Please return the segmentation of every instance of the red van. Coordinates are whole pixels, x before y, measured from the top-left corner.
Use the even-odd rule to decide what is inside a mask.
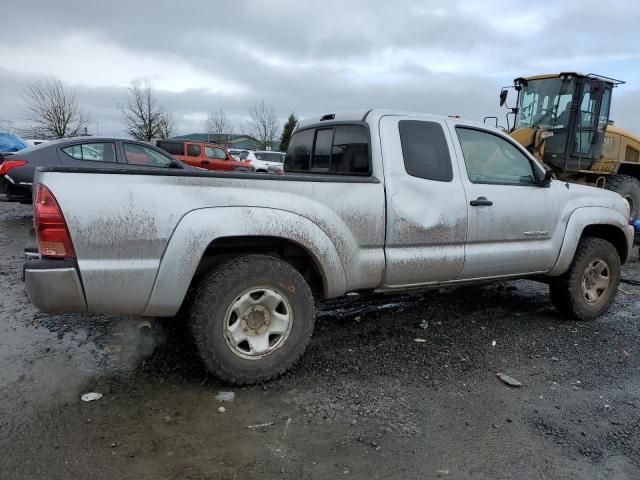
[[[255,171],[254,167],[248,162],[234,159],[224,147],[213,143],[187,140],[171,139],[165,140],[156,140],[155,145],[164,150],[179,160],[191,166],[212,170],[233,171]]]

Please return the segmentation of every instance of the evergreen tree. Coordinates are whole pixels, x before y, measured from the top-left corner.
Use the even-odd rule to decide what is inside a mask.
[[[279,147],[280,151],[285,152],[287,151],[292,134],[298,122],[298,118],[296,117],[294,113],[291,113],[288,118],[284,126],[281,138]]]

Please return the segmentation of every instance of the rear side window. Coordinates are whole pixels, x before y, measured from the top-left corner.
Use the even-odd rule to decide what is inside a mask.
[[[324,172],[332,174],[355,175],[370,175],[369,140],[367,129],[361,125],[338,125],[330,128],[308,129],[297,132],[293,135],[284,160],[284,171],[301,172]]]
[[[449,182],[453,179],[452,165],[448,147],[442,126],[438,123],[434,122],[411,120],[402,120],[398,123],[405,168],[409,175],[430,180]]]
[[[269,153],[266,155],[266,159],[271,162],[274,162],[283,163],[285,155],[281,153]]]
[[[158,141],[157,144],[158,147],[173,155],[184,155],[185,146],[184,143],[178,142],[174,142]]]
[[[187,156],[199,157],[201,153],[201,149],[200,145],[192,144],[188,144],[187,147]]]
[[[67,155],[77,160],[88,161],[107,162],[116,163],[115,150],[115,145],[112,143],[88,143],[86,144],[75,145],[62,148],[62,151]]]

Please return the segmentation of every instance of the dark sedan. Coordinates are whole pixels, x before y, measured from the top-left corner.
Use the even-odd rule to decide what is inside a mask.
[[[4,156],[0,164],[0,193],[6,200],[27,203],[31,202],[31,190],[35,169],[40,166],[55,166],[59,165],[80,167],[123,168],[139,167],[160,168],[172,168],[198,170],[174,159],[162,150],[152,145],[134,140],[90,137],[75,137],[62,139],[44,143]]]

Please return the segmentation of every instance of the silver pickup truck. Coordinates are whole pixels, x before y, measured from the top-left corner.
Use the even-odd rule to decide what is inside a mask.
[[[199,352],[210,371],[228,382],[243,384],[265,381],[285,372],[302,356],[314,328],[314,298],[335,298],[351,291],[393,292],[527,277],[549,283],[551,301],[563,315],[587,321],[606,311],[616,294],[623,264],[631,251],[633,232],[629,224],[629,206],[617,193],[558,181],[525,150],[500,131],[460,119],[400,111],[372,110],[331,114],[305,120],[296,129],[287,152],[284,176],[209,172],[121,170],[93,168],[47,167],[37,172],[34,191],[34,217],[39,255],[24,265],[26,289],[33,304],[46,312],[95,312],[173,317],[182,307],[187,313]]]

